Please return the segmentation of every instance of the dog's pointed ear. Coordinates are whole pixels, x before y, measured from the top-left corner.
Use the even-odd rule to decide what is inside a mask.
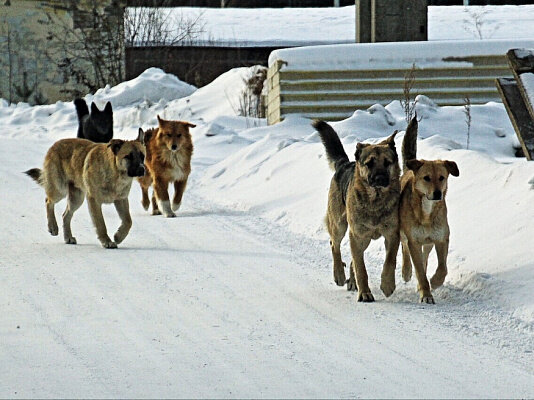
[[[449,173],[454,176],[457,177],[459,176],[459,170],[457,165],[454,161],[450,161],[446,160],[445,162],[444,160],[444,164]]]
[[[164,121],[165,120],[161,119],[159,115],[157,115],[158,125],[161,127]]]
[[[94,113],[100,112],[100,111],[94,102],[92,102],[91,105],[91,112]]]
[[[191,128],[195,128],[196,126],[197,125],[186,121],[182,122],[188,127]]]
[[[139,127],[138,133],[138,137],[135,139],[143,144],[145,144],[145,134],[141,127],[140,129]]]
[[[124,143],[124,140],[118,139],[113,139],[108,143],[107,147],[111,149],[114,154],[117,155],[120,149]]]
[[[424,163],[425,162],[415,159],[410,160],[406,161],[406,167],[410,170],[411,170],[415,173]]]
[[[104,111],[105,112],[109,114],[113,113],[112,112],[112,106],[110,102],[108,101],[105,106]]]
[[[355,155],[355,160],[357,161],[360,159],[362,151],[366,147],[370,145],[367,143],[359,143],[361,142],[357,143]]]
[[[395,130],[393,134],[388,137],[388,138],[381,142],[381,144],[386,144],[393,148],[395,148],[395,143],[394,139],[397,134],[398,134],[398,130]]]

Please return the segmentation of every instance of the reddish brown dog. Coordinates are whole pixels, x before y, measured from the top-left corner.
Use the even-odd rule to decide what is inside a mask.
[[[149,186],[153,185],[152,208],[152,215],[162,214],[166,217],[176,217],[175,211],[179,209],[191,169],[191,159],[193,152],[193,143],[189,129],[197,126],[188,122],[164,120],[158,116],[158,128],[149,129],[145,133],[146,157],[145,164],[149,173],[138,179],[142,189],[142,205],[147,211],[150,204],[148,193]],[[174,185],[174,196],[171,205],[168,190],[169,183]]]

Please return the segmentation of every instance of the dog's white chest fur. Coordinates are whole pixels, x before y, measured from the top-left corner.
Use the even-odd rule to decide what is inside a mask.
[[[171,180],[176,181],[180,181],[186,178],[184,171],[185,168],[184,161],[179,152],[169,154],[169,161],[173,168],[170,172]]]
[[[426,217],[430,216],[433,210],[436,203],[435,201],[429,200],[425,197],[423,197],[422,202],[422,210],[423,212]]]

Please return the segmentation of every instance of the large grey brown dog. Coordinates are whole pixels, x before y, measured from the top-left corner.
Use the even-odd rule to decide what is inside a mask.
[[[330,184],[327,213],[325,221],[331,238],[330,242],[333,259],[333,270],[335,283],[342,287],[345,283],[344,264],[341,259],[340,244],[348,227],[352,258],[350,278],[347,282],[347,290],[358,290],[358,301],[373,302],[374,298],[368,285],[368,278],[364,260],[364,253],[371,241],[381,237],[385,237],[386,256],[381,277],[381,289],[386,296],[390,296],[395,290],[395,276],[396,258],[400,241],[398,209],[400,194],[400,169],[394,139],[396,131],[385,140],[377,144],[358,143],[355,154],[355,162],[350,162],[337,134],[331,126],[323,121],[314,121],[312,125],[319,133],[324,146],[329,163],[336,170]]]
[[[105,144],[97,143],[84,139],[65,139],[57,141],[47,152],[42,170],[36,167],[25,172],[46,190],[46,207],[49,232],[54,236],[59,235],[54,209],[56,203],[67,196],[67,206],[63,215],[63,227],[65,244],[76,244],[76,239],[72,236],[70,224],[73,214],[81,205],[87,196],[89,211],[99,239],[104,248],[114,248],[125,239],[132,225],[129,209],[128,197],[133,178],[144,175],[145,171],[144,163],[145,149],[142,129],[136,140],[128,141],[114,139]],[[113,203],[121,220],[121,224],[114,236],[114,242],[109,238],[101,208],[103,203]]]
[[[403,259],[402,274],[404,281],[410,281],[412,274],[412,260],[418,282],[418,289],[421,302],[435,304],[426,274],[429,254],[435,245],[438,261],[438,266],[430,282],[434,289],[442,285],[447,274],[447,258],[450,232],[447,217],[447,209],[445,199],[447,191],[449,174],[455,176],[459,176],[459,170],[455,162],[447,160],[416,160],[417,146],[418,124],[416,116],[410,122],[405,135],[402,146],[403,164],[403,174],[401,180],[400,221]]]

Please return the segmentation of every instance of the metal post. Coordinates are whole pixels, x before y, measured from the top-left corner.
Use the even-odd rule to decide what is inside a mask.
[[[340,0],[334,0],[334,7],[340,7]]]

